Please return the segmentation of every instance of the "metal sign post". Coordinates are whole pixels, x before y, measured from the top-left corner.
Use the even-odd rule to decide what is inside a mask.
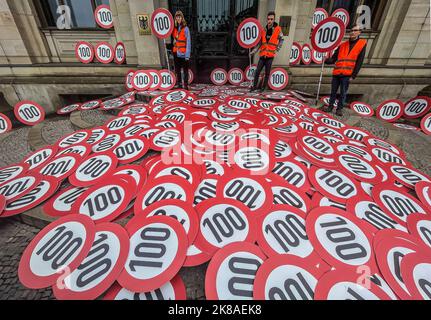
[[[167,40],[163,39],[164,47],[166,55],[166,58],[168,60],[166,60],[169,73],[171,71],[170,68],[169,58],[168,51],[166,45],[166,41]]]
[[[317,105],[319,101],[320,92],[321,88],[321,83],[322,83],[324,67],[327,54],[325,52],[324,58],[323,56],[322,66],[321,70],[319,83],[318,86],[318,90],[315,104]]]

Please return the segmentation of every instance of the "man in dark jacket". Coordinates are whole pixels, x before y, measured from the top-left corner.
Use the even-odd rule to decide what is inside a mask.
[[[322,111],[327,112],[332,112],[335,103],[338,90],[340,87],[340,98],[336,112],[337,116],[343,116],[342,110],[345,105],[350,82],[356,78],[363,64],[366,52],[367,41],[363,39],[360,39],[361,30],[360,26],[354,26],[351,31],[349,41],[344,42],[336,51],[333,56],[324,62],[330,65],[335,63],[335,66],[333,74],[331,94],[329,105],[322,108]]]

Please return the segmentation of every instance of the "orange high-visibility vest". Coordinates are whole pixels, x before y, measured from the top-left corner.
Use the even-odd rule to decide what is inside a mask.
[[[186,53],[187,49],[187,40],[185,31],[185,27],[182,27],[179,33],[177,28],[174,28],[173,36],[175,40],[174,43],[173,52],[176,53],[179,51],[180,52],[184,54]]]
[[[355,45],[349,53],[350,47],[349,41],[344,42],[340,47],[338,56],[338,60],[336,63],[333,73],[333,75],[337,75],[350,76],[352,75],[358,58],[361,52],[367,44],[367,41],[361,38]]]
[[[262,38],[262,44],[260,50],[260,55],[261,57],[274,58],[276,54],[276,50],[279,44],[279,36],[281,32],[282,31],[280,26],[276,26],[274,30],[269,42],[267,42],[266,37],[266,30],[263,31]]]

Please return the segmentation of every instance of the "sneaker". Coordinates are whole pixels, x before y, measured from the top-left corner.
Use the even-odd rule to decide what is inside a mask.
[[[337,109],[336,111],[336,115],[342,117],[343,115],[342,109]]]

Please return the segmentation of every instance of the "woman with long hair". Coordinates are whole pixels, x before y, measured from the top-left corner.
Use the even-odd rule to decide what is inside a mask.
[[[188,90],[189,70],[189,63],[191,52],[191,36],[189,28],[187,27],[187,23],[182,12],[178,10],[175,14],[175,27],[172,35],[173,37],[173,49],[174,59],[175,71],[177,75],[177,83],[179,88],[183,88]],[[184,78],[184,86],[182,86],[181,75],[181,70],[183,70]]]

